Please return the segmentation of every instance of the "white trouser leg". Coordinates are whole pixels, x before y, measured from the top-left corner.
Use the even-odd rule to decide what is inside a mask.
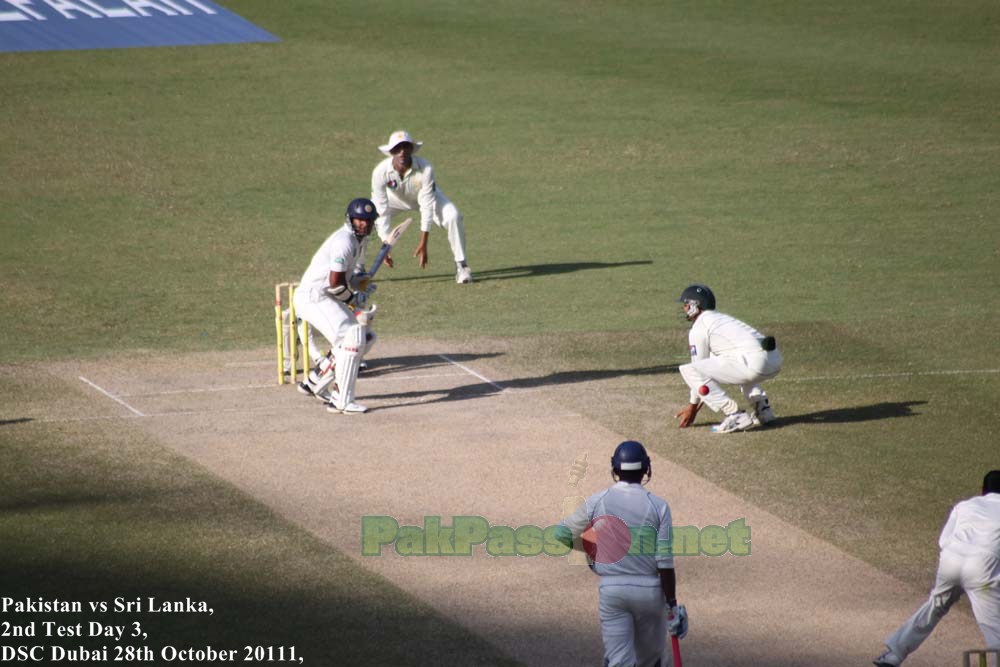
[[[356,325],[355,316],[347,306],[325,295],[310,294],[308,290],[297,290],[294,297],[297,316],[308,322],[312,331],[317,331],[332,345],[336,347],[338,341],[342,339],[348,327]],[[333,382],[334,374],[330,371],[320,378],[320,382],[314,387],[314,391],[323,391]],[[310,353],[319,348],[310,339]]]
[[[308,338],[308,350],[311,364],[309,365],[314,366],[322,360],[333,346],[323,336],[318,334],[316,328],[308,324],[307,320],[299,316],[299,341]]]
[[[700,400],[714,411],[729,415],[738,411],[738,404],[728,396],[713,376],[718,375],[721,371],[720,357],[709,357],[709,358],[682,365],[678,368],[682,377],[691,390],[692,397],[698,396]],[[705,385],[709,390],[709,394],[701,395],[699,389]]]
[[[633,618],[628,606],[627,592],[623,586],[601,586],[599,590],[599,604],[598,609],[604,650],[605,666],[612,667],[635,666],[637,658],[635,654],[634,637],[635,630]]]
[[[599,588],[599,614],[605,651],[605,662],[609,665],[637,665],[641,667],[652,667],[658,664],[667,667],[671,664],[671,656],[667,649],[667,614],[662,591],[657,585],[648,587],[603,585]]]
[[[738,405],[722,389],[719,384],[739,385],[743,394],[748,395],[754,385],[779,373],[781,366],[781,356],[779,350],[768,352],[762,351],[730,356],[712,356],[680,366],[679,371],[691,391],[692,398],[699,396],[703,402],[715,411],[728,415],[738,411]],[[710,393],[700,397],[699,388],[704,385],[708,387]]]
[[[966,558],[962,570],[962,583],[971,604],[973,613],[982,632],[987,648],[1000,649],[1000,559],[987,555]]]
[[[902,660],[918,648],[931,633],[938,623],[947,613],[950,608],[962,596],[961,575],[964,559],[946,551],[942,551],[935,585],[927,601],[884,642]]]
[[[435,223],[446,230],[454,260],[457,264],[466,261],[466,245],[465,238],[464,217],[453,203],[442,193],[436,192],[437,201]]]
[[[663,596],[662,589],[657,586],[639,589],[645,594],[640,598],[635,591],[636,598],[633,602],[635,609],[635,647],[638,667],[653,667],[658,664],[664,667],[671,666],[672,653],[667,650],[668,634],[666,630],[667,620],[666,602]]]

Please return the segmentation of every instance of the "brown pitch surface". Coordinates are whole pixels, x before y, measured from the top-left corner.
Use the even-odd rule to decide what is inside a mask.
[[[514,376],[488,341],[462,345],[423,341],[390,341],[373,350],[373,368],[358,380],[358,400],[372,408],[366,416],[330,415],[320,403],[276,382],[269,350],[144,358],[121,363],[66,362],[54,369],[81,394],[38,419],[133,419],[161,443],[208,468],[361,563],[529,665],[593,665],[602,662],[597,611],[597,578],[577,558],[491,557],[479,546],[472,556],[402,557],[388,547],[380,558],[361,556],[361,521],[363,516],[390,515],[403,524],[423,525],[424,516],[440,516],[443,526],[459,515],[479,515],[493,524],[551,526],[587,495],[610,484],[608,461],[614,446],[629,435],[612,432],[574,411],[565,391]],[[679,599],[688,607],[692,631],[681,644],[687,665],[766,666],[780,667],[866,665],[881,648],[881,639],[914,611],[925,595],[667,460],[654,456],[651,490],[669,500],[676,525],[725,525],[742,517],[751,528],[752,555],[680,558],[677,563]],[[924,646],[905,663],[910,667],[958,665],[962,649],[978,646],[983,640],[968,612],[954,609]],[[586,460],[586,474],[577,482],[569,473],[578,460]],[[573,391],[587,391],[586,383],[577,383]]]

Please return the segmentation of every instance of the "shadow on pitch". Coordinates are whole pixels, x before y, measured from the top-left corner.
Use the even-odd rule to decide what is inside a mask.
[[[919,416],[911,409],[915,406],[925,405],[928,401],[906,401],[904,402],[884,402],[871,405],[827,410],[800,415],[780,416],[773,422],[767,426],[768,430],[799,424],[832,424],[851,423]]]
[[[579,262],[542,264],[518,266],[480,271],[473,270],[474,282],[483,282],[560,274],[599,269],[618,268],[653,264],[651,260],[641,260],[624,262]],[[410,276],[398,278],[393,277],[391,273],[381,278],[397,281],[439,280],[443,279],[454,280],[454,273]]]
[[[0,427],[5,426],[27,423],[34,421],[34,418],[16,418],[12,419],[0,420]]]
[[[446,359],[440,355],[434,354],[396,356],[397,357],[378,357],[368,360],[369,368],[361,373],[361,378],[373,378],[387,375],[398,372],[408,372],[445,367],[454,369],[454,362],[462,363],[504,356],[502,352],[492,352],[490,353],[462,353],[448,354]]]
[[[610,379],[627,376],[639,376],[658,375],[678,372],[678,364],[628,369],[575,371],[558,372],[543,376],[527,378],[519,378],[496,383],[482,382],[447,388],[423,390],[389,394],[365,395],[366,399],[376,400],[381,399],[404,400],[389,406],[371,407],[370,412],[408,406],[467,400],[495,395],[509,389],[532,389]]]

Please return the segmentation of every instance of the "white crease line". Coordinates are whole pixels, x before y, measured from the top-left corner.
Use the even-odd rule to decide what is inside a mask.
[[[970,370],[924,371],[897,373],[885,373],[839,376],[786,377],[779,376],[770,381],[777,382],[781,381],[794,382],[871,379],[912,377],[917,376],[938,376],[984,374],[995,374],[1000,373],[1000,369],[974,369]]]
[[[146,415],[118,397],[112,394],[88,379],[82,376],[78,376],[81,381],[89,385],[107,397],[120,404],[139,417],[145,417]]]
[[[150,392],[122,393],[120,396],[127,397],[145,397],[197,393],[225,392],[230,391],[240,391],[256,389],[260,389],[279,388],[278,384],[268,384],[264,385],[223,386],[218,387],[196,388],[169,390]]]
[[[124,397],[149,397],[198,393],[224,392],[279,388],[283,385],[271,384],[262,384],[235,386],[226,386],[167,390],[148,392],[124,393],[118,395]],[[464,373],[442,373],[440,374],[404,375],[396,375],[372,377],[359,376],[358,381],[366,383],[373,382],[378,382],[446,377],[453,377],[464,376]]]
[[[106,415],[79,417],[45,418],[32,419],[32,421],[44,423],[80,422],[89,421],[149,418],[210,415],[225,413],[243,413],[286,412],[286,407],[265,407],[256,408],[227,408],[211,410],[163,412],[155,413],[139,413],[134,416],[124,415]]]
[[[442,354],[438,354],[437,356],[454,365],[469,374],[491,385],[498,391],[503,391],[505,387],[492,381],[482,375]]]

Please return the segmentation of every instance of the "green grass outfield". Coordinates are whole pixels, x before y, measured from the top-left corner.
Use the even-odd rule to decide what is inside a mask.
[[[632,370],[677,364],[687,348],[675,297],[692,280],[712,285],[723,309],[777,336],[787,365],[770,389],[784,427],[721,440],[673,430],[671,415],[685,399],[675,374],[663,373],[663,390],[624,387],[609,397],[579,396],[575,404],[609,427],[644,439],[657,451],[914,585],[929,586],[938,531],[952,502],[975,492],[985,470],[999,467],[997,418],[1000,406],[1000,238],[996,213],[1000,208],[1000,7],[994,2],[887,1],[883,2],[421,2],[223,0],[223,4],[283,39],[275,44],[0,55],[0,306],[0,362],[11,364],[129,352],[257,348],[272,342],[272,284],[297,277],[354,196],[366,195],[378,144],[399,126],[423,140],[442,189],[464,212],[476,285],[458,288],[444,235],[432,234],[430,267],[420,272],[408,255],[416,234],[404,238],[379,292],[380,335],[455,338],[500,335],[524,340],[508,360],[532,375]],[[0,425],[0,437],[25,469],[37,468],[52,447],[108,464],[110,454],[79,433]],[[60,484],[101,496],[99,481],[67,474]],[[14,407],[24,383],[13,369],[0,379]],[[10,483],[7,466],[0,480],[15,505],[31,490]],[[240,505],[227,488],[204,481],[207,494]],[[18,556],[45,563],[52,555],[42,543]],[[180,484],[202,483],[199,471],[179,466]],[[309,543],[302,558],[336,558]],[[139,529],[139,518],[125,511],[120,525]],[[143,478],[144,456],[127,462]],[[26,530],[4,519],[3,535]],[[97,548],[80,539],[82,555]]]

